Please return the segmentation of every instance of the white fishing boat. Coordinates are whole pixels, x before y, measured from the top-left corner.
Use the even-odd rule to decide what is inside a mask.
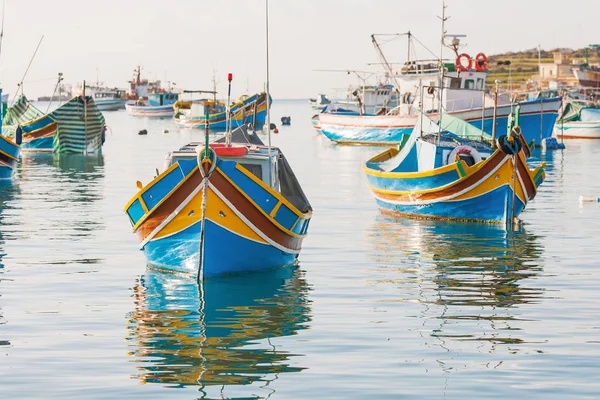
[[[577,101],[572,101],[565,104],[561,115],[557,121],[554,128],[556,137],[569,138],[577,138],[600,139],[600,108],[591,102]]]

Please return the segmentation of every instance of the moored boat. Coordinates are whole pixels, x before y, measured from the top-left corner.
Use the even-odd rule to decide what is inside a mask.
[[[368,183],[381,210],[386,213],[426,218],[449,219],[509,224],[521,214],[528,202],[534,198],[538,188],[545,178],[544,164],[533,169],[528,168],[526,159],[532,153],[518,127],[513,128],[509,134],[500,136],[496,142],[481,141],[482,132],[459,119],[446,115],[442,115],[442,128],[427,116],[421,115],[416,127],[401,150],[390,149],[370,159],[363,167]]]
[[[23,95],[7,112],[3,120],[4,126],[3,134],[14,139],[15,143],[20,144],[23,151],[52,151],[58,153],[80,153],[84,154],[100,152],[105,139],[105,121],[103,116],[91,96],[76,96],[50,113],[45,114],[29,103]]]
[[[278,267],[296,263],[312,214],[312,209],[280,148],[264,146],[256,134],[249,133],[243,125],[236,130],[230,143],[213,143],[207,148],[202,143],[192,143],[169,155],[167,169],[138,191],[126,206],[125,210],[140,241],[149,265],[154,268],[196,275],[204,278]]]
[[[600,109],[595,103],[580,101],[571,101],[565,105],[560,116],[555,125],[555,133],[557,137],[568,138],[577,138],[600,139]]]
[[[226,130],[227,111],[225,103],[214,99],[200,99],[202,100],[180,101],[175,104],[175,111],[174,120],[177,125],[181,127],[192,128],[204,128],[206,124],[206,116],[208,113],[209,129],[216,131],[222,131]],[[230,127],[235,128],[240,126],[249,124],[258,129],[262,128],[265,122],[267,110],[267,97],[265,92],[255,94],[251,96],[242,96],[230,105]],[[270,107],[272,100],[268,102]]]
[[[97,108],[101,111],[115,111],[119,110],[124,109],[127,102],[125,90],[113,89],[114,90],[108,89],[106,90],[95,91],[92,95],[96,104]]]
[[[128,113],[133,116],[157,118],[168,118],[174,116],[174,105],[178,100],[179,95],[177,93],[167,92],[156,92],[154,93],[149,93],[147,100],[141,99],[141,98],[134,102],[130,102],[125,105],[125,107]]]

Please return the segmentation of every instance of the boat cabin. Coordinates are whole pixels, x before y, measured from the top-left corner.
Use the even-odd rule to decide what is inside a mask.
[[[177,93],[167,92],[157,92],[155,93],[149,93],[147,102],[148,106],[161,106],[166,105],[173,104],[177,101],[179,96]]]
[[[271,147],[270,153],[267,146],[251,145],[243,146],[248,150],[242,154],[228,154],[219,150],[223,148],[223,143],[212,143],[211,146],[216,151],[219,158],[230,161],[234,161],[243,167],[257,178],[275,190],[279,191],[278,157],[280,150],[275,147]],[[204,144],[199,142],[192,142],[178,150],[168,154],[165,163],[165,169],[178,162],[185,176],[190,171],[197,166],[197,149],[203,149]],[[233,143],[232,146],[236,147],[241,145]]]
[[[114,100],[122,100],[126,99],[126,94],[125,90],[121,90],[117,89],[118,90],[98,91],[93,94],[93,96],[95,101]]]
[[[191,101],[190,110],[190,115],[195,116],[204,116],[208,113],[210,115],[225,112],[226,110],[226,105],[222,102],[217,100],[207,99],[202,99],[200,100],[195,100]]]

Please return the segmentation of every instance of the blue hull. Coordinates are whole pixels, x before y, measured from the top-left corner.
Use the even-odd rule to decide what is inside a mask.
[[[493,221],[503,222],[512,212],[512,189],[507,184],[480,196],[464,200],[454,201],[443,201],[424,205],[422,204],[408,205],[404,204],[400,205],[386,202],[376,198],[377,205],[384,211],[419,217],[472,220]],[[514,217],[518,217],[525,207],[525,204],[516,196],[514,196],[515,201],[514,212]]]
[[[390,128],[381,128],[371,127],[367,128],[344,126],[329,126],[325,129],[321,127],[322,133],[328,138],[333,141],[340,142],[346,142],[391,144],[391,145],[400,143],[405,135],[410,135],[414,127]],[[543,114],[543,120],[541,114],[537,114],[525,115],[520,117],[520,124],[523,135],[528,143],[534,140],[537,145],[544,139],[552,136],[552,135],[557,114],[553,113]],[[505,134],[506,129],[508,122],[508,117],[501,117],[496,120],[497,131],[497,135]],[[484,121],[484,131],[491,135],[493,128],[493,118],[486,118]],[[481,130],[481,119],[468,122]]]
[[[9,166],[0,165],[0,180],[8,180],[12,179],[14,172],[13,168],[7,167]]]
[[[23,150],[32,151],[49,151],[49,152],[53,151],[54,136],[46,137],[35,139],[25,142],[23,142],[21,146]]]
[[[296,263],[297,255],[284,252],[271,246],[255,242],[241,237],[207,219],[205,224],[204,269],[203,274],[205,278],[242,273],[275,268]],[[144,247],[144,252],[150,266],[156,268],[169,271],[196,275],[198,270],[200,237],[200,223],[196,223],[185,230],[169,237],[153,240]]]

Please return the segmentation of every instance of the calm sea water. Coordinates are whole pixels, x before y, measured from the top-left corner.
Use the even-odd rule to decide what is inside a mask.
[[[135,119],[124,112],[105,113],[110,129],[102,157],[40,155],[23,157],[14,185],[0,187],[0,398],[89,399],[299,398],[355,399],[438,398],[600,398],[600,207],[596,204],[579,206],[579,194],[600,197],[600,141],[567,141],[567,150],[534,155],[532,163],[547,162],[547,179],[535,200],[526,208],[522,231],[508,234],[498,227],[385,218],[376,208],[360,168],[363,161],[378,152],[378,148],[336,146],[314,132],[309,122],[312,112],[306,101],[275,101],[272,117],[291,116],[293,125],[281,128],[272,141],[284,150],[315,210],[299,267],[239,277],[213,280],[200,287],[188,279],[149,271],[122,207],[136,191],[136,179],[147,183],[163,165],[165,153],[201,136],[201,132],[179,131],[170,120]],[[136,135],[140,129],[148,129],[148,136]]]

